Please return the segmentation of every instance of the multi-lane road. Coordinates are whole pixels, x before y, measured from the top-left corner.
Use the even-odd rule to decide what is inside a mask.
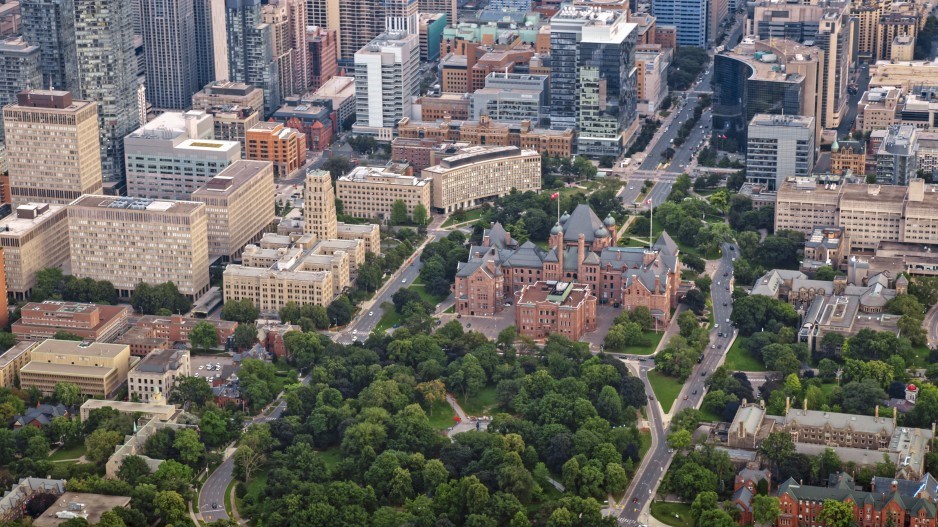
[[[704,353],[704,357],[687,380],[671,410],[676,413],[684,408],[698,408],[704,396],[704,385],[706,377],[721,364],[732,341],[734,329],[725,322],[732,313],[731,289],[726,289],[733,276],[733,261],[738,248],[731,244],[725,244],[722,248],[723,255],[714,276],[711,294],[715,323],[710,335],[710,344]],[[667,445],[662,410],[657,400],[649,398],[647,409],[654,444],[643,459],[624,498],[624,507],[618,515],[621,524],[634,524],[639,522],[645,508],[649,507],[658,486],[674,455]],[[646,375],[655,365],[651,357],[638,360],[637,368],[649,396],[654,393]]]

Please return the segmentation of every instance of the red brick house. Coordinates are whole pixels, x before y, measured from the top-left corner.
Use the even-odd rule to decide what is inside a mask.
[[[740,514],[738,522],[740,526],[753,525],[752,504],[752,499],[757,493],[759,482],[763,480],[768,484],[771,480],[771,473],[767,470],[762,470],[749,468],[745,468],[737,474],[734,483],[734,492],[731,500],[740,512]]]
[[[935,480],[927,474],[919,486],[900,484],[900,480],[892,480],[887,488],[875,485],[873,493],[857,490],[854,480],[849,474],[840,473],[833,476],[830,487],[801,485],[791,478],[781,485],[778,492],[781,514],[776,523],[777,527],[805,527],[824,526],[817,519],[825,499],[832,499],[852,504],[857,527],[936,527],[936,510],[934,486],[927,483]]]
[[[461,263],[457,271],[455,283],[456,311],[463,315],[492,315],[499,312],[525,287],[539,281],[552,281],[586,284],[601,304],[610,303],[628,310],[641,306],[647,307],[663,324],[669,321],[672,306],[677,305],[680,280],[679,249],[665,231],[650,248],[616,247],[617,228],[612,217],[600,220],[588,205],[581,204],[570,214],[565,214],[551,231],[548,251],[528,242],[519,246],[499,223],[484,231],[482,245],[471,247],[468,261]]]

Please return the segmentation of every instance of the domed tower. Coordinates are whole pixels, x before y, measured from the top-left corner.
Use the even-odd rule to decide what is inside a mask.
[[[561,225],[564,225],[569,220],[570,216],[571,215],[567,212],[563,212],[565,213],[560,217],[559,221]]]
[[[601,251],[604,247],[609,247],[611,239],[609,231],[605,228],[597,228],[594,232],[594,238],[592,250],[597,251]]]
[[[554,248],[563,248],[563,228],[561,222],[557,222],[551,229],[549,238],[548,243],[549,247]]]
[[[616,242],[617,234],[617,228],[615,219],[610,215],[608,215],[603,222],[604,226],[608,230],[611,240],[610,246],[615,246]]]

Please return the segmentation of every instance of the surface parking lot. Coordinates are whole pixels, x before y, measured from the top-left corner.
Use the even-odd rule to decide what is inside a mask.
[[[190,357],[191,371],[191,375],[207,379],[219,374],[224,366],[233,364],[233,360],[230,356],[222,355],[196,355]]]

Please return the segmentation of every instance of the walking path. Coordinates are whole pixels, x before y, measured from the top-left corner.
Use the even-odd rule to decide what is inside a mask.
[[[490,419],[473,417],[468,416],[458,403],[454,395],[448,392],[445,399],[459,419],[459,422],[453,425],[447,432],[447,436],[452,439],[457,434],[473,430],[486,430]]]

